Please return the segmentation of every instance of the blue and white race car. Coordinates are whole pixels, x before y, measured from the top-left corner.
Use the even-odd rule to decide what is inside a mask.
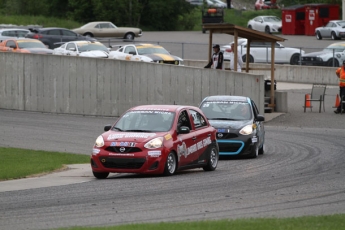
[[[209,96],[203,99],[199,107],[203,112],[205,114],[211,125],[217,129],[217,142],[219,146],[219,155],[230,155],[247,156],[251,158],[255,158],[260,154],[264,153],[265,132],[264,125],[264,116],[260,115],[256,105],[249,97],[239,96],[218,95],[214,96]]]

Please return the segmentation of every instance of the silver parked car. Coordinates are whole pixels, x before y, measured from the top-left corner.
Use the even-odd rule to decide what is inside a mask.
[[[338,42],[330,45],[325,48],[321,51],[308,53],[301,56],[301,64],[303,65],[322,66],[339,67],[341,63],[345,60],[345,42]]]
[[[322,27],[318,27],[315,29],[315,33],[316,39],[320,40],[324,38],[330,38],[333,40],[338,40],[345,37],[345,21],[339,20],[332,20],[325,24],[327,25]]]
[[[140,28],[124,27],[118,27],[111,22],[105,21],[97,21],[95,22],[90,22],[86,24],[79,28],[73,29],[74,32],[84,36],[95,37],[117,37],[126,39],[130,40],[134,40],[135,37],[141,37],[143,33],[141,29]]]
[[[24,38],[26,34],[28,34],[30,31],[26,29],[21,29],[18,28],[14,29],[0,29],[0,41],[7,40],[5,39],[20,38]]]

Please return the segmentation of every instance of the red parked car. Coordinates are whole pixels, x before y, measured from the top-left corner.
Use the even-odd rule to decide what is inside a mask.
[[[276,0],[257,0],[255,4],[255,10],[268,9],[279,9],[278,4],[277,6]]]
[[[176,171],[181,170],[195,168],[202,168],[206,171],[212,171],[216,169],[219,157],[219,149],[216,139],[216,129],[211,126],[203,113],[199,108],[192,106],[168,105],[144,105],[132,108],[128,110],[118,119],[114,125],[108,125],[103,128],[105,132],[96,139],[91,158],[91,165],[94,176],[99,179],[103,179],[108,177],[109,173],[129,173],[173,175]]]

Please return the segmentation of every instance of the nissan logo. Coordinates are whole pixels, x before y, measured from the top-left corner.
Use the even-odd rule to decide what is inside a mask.
[[[121,147],[119,150],[121,151],[119,152],[124,152],[126,150],[125,147]]]
[[[217,136],[218,138],[222,138],[223,136],[223,134],[222,133],[218,133]]]

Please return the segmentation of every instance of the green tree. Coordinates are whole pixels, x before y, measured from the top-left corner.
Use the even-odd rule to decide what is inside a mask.
[[[193,9],[193,8],[187,1],[183,0],[171,0],[167,1],[157,0],[151,0],[145,2],[143,6],[143,11],[141,17],[141,24],[150,28],[157,30],[176,30],[179,26],[179,17],[185,14],[189,14]]]
[[[318,0],[316,3],[315,0],[281,0],[276,2],[280,3],[278,4],[283,4],[285,7],[295,5],[313,4],[317,3],[334,4],[339,4],[341,8],[342,4],[342,1],[340,0]]]

